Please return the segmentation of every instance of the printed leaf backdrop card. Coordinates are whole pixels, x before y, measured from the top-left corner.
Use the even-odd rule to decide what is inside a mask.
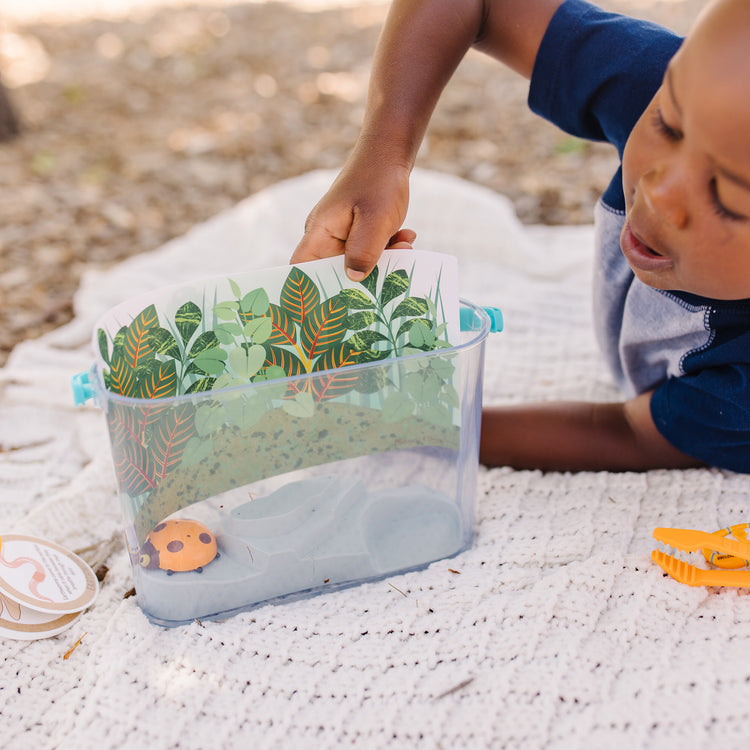
[[[246,607],[383,577],[391,572],[418,568],[462,550],[472,540],[484,343],[491,326],[487,315],[471,303],[459,303],[455,257],[409,249],[385,252],[375,270],[359,284],[346,278],[342,257],[251,272],[159,290],[117,306],[100,321],[94,334],[99,356],[87,382],[106,415],[139,606],[157,623],[175,624],[199,617],[230,614]]]
[[[385,252],[375,270],[361,284],[347,279],[341,257],[244,273],[233,278],[214,278],[163,290],[122,303],[101,320],[95,332],[99,373],[107,392],[106,407],[118,484],[130,501],[140,544],[154,524],[187,504],[254,481],[309,466],[423,444],[455,447],[459,442],[460,404],[454,355],[439,355],[460,340],[456,258],[426,251],[394,250]]]
[[[188,286],[163,290],[125,302],[110,312],[99,324],[96,343],[107,390],[132,398],[152,399],[227,388],[270,379],[296,376],[447,347],[458,342],[459,322],[456,257],[424,251],[386,250],[374,271],[361,284],[347,279],[341,257],[250,272],[234,279],[207,279]],[[339,389],[308,393],[316,401],[338,396]]]

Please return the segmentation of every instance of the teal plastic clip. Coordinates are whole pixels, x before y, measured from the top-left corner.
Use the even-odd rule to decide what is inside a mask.
[[[94,398],[94,389],[90,382],[90,373],[86,371],[72,376],[71,383],[75,405],[78,406],[82,405]]]
[[[490,332],[499,332],[503,330],[503,316],[500,308],[484,306],[482,308],[490,319]],[[478,329],[475,314],[471,308],[467,307],[461,307],[460,312],[460,327],[462,331],[469,331]]]

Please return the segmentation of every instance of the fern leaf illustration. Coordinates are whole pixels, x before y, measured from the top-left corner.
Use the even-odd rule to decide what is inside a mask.
[[[300,343],[307,356],[311,360],[325,350],[341,342],[347,330],[348,310],[347,306],[334,296],[312,309],[303,324],[300,334]]]
[[[148,450],[138,442],[130,441],[120,446],[115,455],[115,464],[116,472],[120,486],[127,494],[134,497],[156,487],[153,474],[153,463]]]
[[[122,444],[131,441],[139,443],[143,443],[143,436],[140,425],[141,421],[133,408],[116,403],[113,403],[107,414],[108,425],[113,444],[116,448]]]
[[[157,399],[177,395],[177,376],[176,365],[173,360],[165,362],[153,360],[139,371],[139,397],[143,399]]]
[[[108,379],[109,389],[113,392],[129,397],[134,396],[136,391],[136,382],[135,371],[122,354],[122,349],[119,347],[115,349],[111,362],[111,368]]]
[[[317,360],[313,369],[317,372],[321,372],[321,376],[311,380],[311,388],[316,401],[330,399],[355,388],[358,384],[360,373],[356,371],[346,373],[345,368],[349,365],[356,364],[361,352],[353,348],[347,341],[343,343],[326,349]]]
[[[154,475],[156,479],[163,479],[166,474],[180,463],[188,440],[197,434],[194,417],[196,412],[191,405],[187,404],[169,410],[154,428],[150,447],[154,458]]]
[[[278,305],[270,304],[269,314],[272,322],[272,332],[270,336],[266,342],[273,345],[293,345],[296,343],[295,336],[295,327],[293,318],[286,309]]]
[[[310,310],[314,309],[320,302],[320,294],[317,287],[310,277],[297,267],[293,267],[285,281],[280,294],[280,302],[282,306],[296,323],[302,325],[306,319]]]
[[[270,367],[281,367],[287,376],[296,376],[302,374],[306,371],[301,360],[292,352],[280,347],[266,345],[266,359],[263,366],[264,371]]]
[[[123,344],[123,356],[128,365],[134,370],[145,362],[147,358],[154,356],[154,351],[151,345],[150,334],[151,330],[158,325],[158,317],[153,303],[140,312],[127,328],[125,334]]]

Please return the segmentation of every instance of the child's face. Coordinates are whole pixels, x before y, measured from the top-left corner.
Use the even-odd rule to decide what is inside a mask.
[[[719,299],[750,299],[750,85],[750,55],[746,52],[750,31],[750,4],[745,0],[722,0],[702,16],[670,64],[661,86],[630,135],[623,155],[623,179],[627,216],[621,239],[622,251],[635,274],[643,283],[659,289],[684,291]]]

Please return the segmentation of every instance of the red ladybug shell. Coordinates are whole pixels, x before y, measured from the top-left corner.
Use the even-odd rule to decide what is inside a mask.
[[[161,568],[169,573],[195,570],[199,572],[217,556],[217,546],[215,537],[205,525],[197,521],[185,519],[175,519],[161,522],[152,529],[141,548],[139,561],[141,566],[150,569]]]

